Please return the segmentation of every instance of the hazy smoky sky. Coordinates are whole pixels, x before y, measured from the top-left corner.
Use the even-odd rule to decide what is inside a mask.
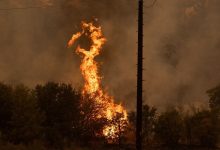
[[[6,83],[14,84],[23,83],[31,87],[39,83],[44,83],[48,81],[53,81],[70,83],[77,87],[83,86],[83,80],[79,68],[81,58],[75,53],[73,48],[67,49],[67,43],[72,34],[80,30],[80,21],[85,20],[91,21],[94,18],[98,18],[98,22],[102,27],[105,36],[107,40],[102,52],[96,59],[100,64],[100,74],[103,78],[103,87],[118,101],[122,101],[124,105],[131,109],[135,107],[136,83],[137,21],[137,0],[15,0],[0,0],[0,9],[39,6],[43,8],[27,9],[0,10],[0,80]],[[144,29],[144,76],[145,80],[144,85],[144,94],[145,102],[163,108],[169,105],[178,105],[207,104],[208,98],[205,91],[220,84],[220,0],[158,0],[154,7],[148,8],[147,6],[151,4],[153,0],[145,0]]]

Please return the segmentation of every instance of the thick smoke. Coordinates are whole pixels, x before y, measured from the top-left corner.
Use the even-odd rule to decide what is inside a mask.
[[[96,20],[98,18],[97,24],[101,25],[107,40],[102,52],[96,59],[100,64],[100,73],[103,77],[103,85],[110,94],[114,96],[116,100],[121,101],[130,109],[134,108],[135,104],[136,88],[136,80],[137,22],[137,1],[133,0],[34,0],[30,1],[24,0],[9,0],[7,1],[0,1],[1,8],[8,8],[34,6],[42,6],[42,8],[0,11],[0,46],[1,50],[0,61],[0,80],[13,84],[22,83],[32,86],[38,83],[43,83],[49,81],[65,82],[70,83],[77,87],[82,86],[83,82],[79,68],[80,62],[80,57],[74,53],[73,49],[67,49],[66,44],[72,34],[78,31],[81,20]],[[207,104],[206,90],[215,86],[220,82],[220,30],[218,29],[220,25],[220,4],[219,0],[158,0],[153,8],[146,7],[151,4],[152,0],[145,0],[144,49],[144,77],[145,101],[150,104],[163,108],[168,105]]]
[[[219,27],[220,23],[219,12],[219,1],[215,0],[210,1],[206,0],[186,0],[182,2],[176,1],[158,1],[157,6],[154,8],[152,13],[148,12],[153,19],[146,23],[145,27],[145,44],[146,48],[145,55],[147,59],[144,64],[147,69],[145,76],[148,81],[144,83],[147,90],[148,102],[154,104],[163,106],[167,104],[172,105],[194,104],[198,105],[207,103],[208,98],[206,95],[206,90],[219,84],[220,78],[220,72],[219,59],[220,53],[219,49],[220,39]]]

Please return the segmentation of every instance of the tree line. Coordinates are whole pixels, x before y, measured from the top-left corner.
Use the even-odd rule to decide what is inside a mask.
[[[108,148],[108,146],[132,147],[135,142],[135,122],[136,114],[132,111],[128,113],[129,123],[123,122],[119,119],[121,114],[119,114],[110,122],[102,118],[97,119],[98,112],[100,106],[95,105],[89,97],[83,97],[78,89],[74,89],[70,84],[49,82],[45,84],[37,85],[33,88],[22,85],[11,85],[0,83],[0,150],[24,150],[31,149],[33,150],[64,149],[80,147],[90,147],[94,146],[98,149]],[[172,147],[176,147],[180,145],[191,146],[212,147],[216,147],[219,141],[220,129],[220,86],[207,91],[209,98],[209,108],[205,109],[199,108],[194,108],[190,111],[184,111],[183,109],[171,107],[163,112],[159,112],[155,106],[143,105],[143,130],[142,134],[143,140],[143,145],[147,147],[161,146]],[[116,139],[110,144],[102,135],[102,131],[105,126],[110,124],[118,126],[126,126],[126,130],[119,130]]]

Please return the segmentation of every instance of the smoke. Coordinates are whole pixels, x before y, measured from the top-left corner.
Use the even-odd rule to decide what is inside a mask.
[[[52,81],[72,83],[75,87],[82,86],[83,82],[79,67],[81,58],[73,52],[73,49],[68,49],[66,45],[68,40],[72,34],[78,31],[81,20],[94,20],[94,18],[98,18],[97,24],[100,24],[107,40],[102,52],[96,59],[100,64],[100,73],[103,77],[103,85],[110,94],[114,96],[116,100],[121,101],[130,109],[134,108],[136,98],[136,79],[137,21],[137,1],[131,0],[62,0],[35,0],[31,1],[21,0],[11,1],[0,1],[1,8],[5,8],[29,6],[37,5],[48,6],[52,5],[54,7],[44,7],[41,9],[30,9],[20,10],[0,11],[0,47],[1,51],[0,60],[0,80],[11,84],[22,83],[32,86],[38,83],[43,83],[48,81]],[[144,79],[144,91],[145,102],[163,108],[168,105],[206,104],[208,99],[205,92],[219,83],[220,79],[220,34],[219,27],[220,23],[219,12],[220,2],[217,0],[158,0],[154,7],[146,8],[153,2],[150,0],[145,0],[144,47]]]
[[[213,1],[201,0],[186,0],[182,2],[176,1],[159,1],[151,14],[153,19],[148,22],[145,26],[145,44],[146,48],[145,57],[146,57],[145,66],[147,69],[145,76],[148,81],[144,83],[147,90],[148,103],[154,104],[162,106],[167,105],[186,105],[193,104],[197,105],[202,104],[207,104],[208,98],[206,95],[206,90],[219,84],[220,79],[219,75],[220,71],[219,61],[218,57],[220,56],[219,45],[220,34],[218,29],[219,23],[219,2],[214,0]]]
[[[45,6],[52,6],[53,4],[52,0],[41,0],[41,3]]]

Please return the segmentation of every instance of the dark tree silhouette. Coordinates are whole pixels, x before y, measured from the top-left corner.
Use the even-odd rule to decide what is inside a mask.
[[[211,109],[214,109],[220,111],[220,85],[216,87],[207,91],[208,95],[210,99],[209,100],[209,105]]]
[[[13,100],[12,93],[12,87],[4,84],[2,83],[0,83],[0,136],[1,136],[0,138],[4,139],[7,137],[5,137],[9,131],[10,127],[10,121],[12,114],[12,98]]]
[[[147,145],[151,144],[152,141],[153,143],[154,131],[156,123],[157,115],[157,109],[154,107],[150,107],[149,105],[145,104],[144,106],[143,104],[142,113],[143,113],[142,120],[143,123],[142,132],[143,130],[142,135],[143,145]],[[132,111],[128,113],[129,127],[130,132],[137,130],[135,129],[136,117],[136,113]]]
[[[155,107],[151,107],[147,105],[144,105],[143,108],[143,115],[142,117],[143,127],[142,131],[143,129],[142,136],[143,140],[143,144],[150,144],[150,141],[151,143],[153,139],[153,135],[156,122],[156,117],[157,109]]]
[[[178,144],[182,134],[183,128],[183,122],[181,114],[175,109],[171,109],[173,110],[168,110],[160,115],[157,121],[155,128],[155,132],[157,140],[158,140],[164,144],[170,146],[175,146]]]
[[[96,117],[100,115],[100,111],[102,108],[102,106],[94,102],[94,100],[87,95],[81,98],[80,111],[77,129],[78,132],[78,136],[82,144],[88,145],[89,144],[93,142],[103,138],[102,130],[107,123],[107,119]]]
[[[64,84],[60,84],[51,82],[44,85],[40,85],[36,86],[36,89],[35,89],[39,105],[41,109],[45,114],[46,117],[44,122],[43,123],[45,128],[44,131],[45,137],[47,141],[51,144],[57,146],[62,145],[64,144],[61,143],[70,141],[72,139],[77,137],[77,132],[75,127],[78,125],[79,110],[79,106],[80,96],[70,85]]]
[[[110,121],[109,125],[112,125],[116,127],[117,131],[115,134],[116,134],[116,139],[112,139],[117,143],[118,143],[119,147],[123,146],[122,145],[122,139],[124,139],[124,136],[127,130],[127,126],[128,124],[127,120],[121,119],[124,118],[124,114],[122,113],[116,113],[116,114],[113,118],[111,122]]]
[[[42,134],[42,123],[44,119],[44,115],[43,114],[40,110],[38,106],[36,98],[35,93],[28,88],[22,85],[19,85],[14,88],[13,93],[12,115],[10,123],[11,130],[10,128],[9,138],[12,142],[17,143],[28,143],[32,142],[36,139],[37,139],[41,138]]]
[[[73,149],[80,145],[94,149],[102,149],[107,147],[114,148],[120,147],[133,149],[135,145],[136,117],[136,112],[130,112],[128,116],[129,124],[125,120],[121,120],[123,114],[119,113],[115,115],[111,121],[99,116],[103,106],[98,104],[89,96],[83,96],[74,89],[68,84],[62,84],[50,82],[42,85],[37,85],[33,90],[23,85],[12,86],[0,83],[0,149],[11,150],[15,150],[19,149],[26,150],[31,149],[35,150],[58,149],[64,149],[66,148]],[[180,147],[172,147],[182,144],[205,147],[215,147],[219,139],[220,132],[219,119],[219,86],[208,91],[210,98],[210,109],[195,109],[187,113],[173,108],[157,115],[157,109],[144,104],[142,110],[143,114],[142,118],[143,126],[142,128],[143,148],[147,148],[156,144],[161,148],[165,145],[175,149]],[[116,138],[112,140],[115,144],[106,144],[106,139],[103,135],[103,129],[107,126],[114,126],[118,129],[116,133]],[[126,125],[126,130],[123,129]]]
[[[188,137],[191,145],[198,145],[210,147],[215,147],[218,141],[219,125],[220,124],[216,124],[216,119],[217,121],[216,115],[211,112],[212,111],[206,110],[199,110],[193,114],[192,115],[187,117],[186,123],[188,131]]]

